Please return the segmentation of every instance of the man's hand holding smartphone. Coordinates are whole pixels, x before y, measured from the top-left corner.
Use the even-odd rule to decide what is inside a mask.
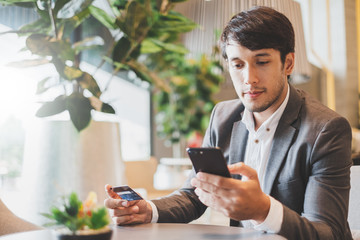
[[[150,204],[146,201],[139,195],[133,191],[130,187],[126,186],[114,187],[108,184],[104,187],[109,197],[104,201],[104,205],[109,209],[110,216],[112,217],[114,223],[118,225],[127,225],[132,224],[147,223],[151,222],[152,214],[152,210]]]
[[[192,186],[195,187],[195,193],[203,204],[217,211],[221,212],[228,217],[236,220],[253,219],[259,224],[265,220],[270,208],[270,199],[266,194],[262,192],[256,171],[250,167],[241,162],[227,166],[224,158],[220,149],[216,148],[199,148],[197,149],[188,149],[188,153],[192,161],[197,174],[195,178],[191,179]],[[244,180],[232,179],[230,174],[242,176]]]

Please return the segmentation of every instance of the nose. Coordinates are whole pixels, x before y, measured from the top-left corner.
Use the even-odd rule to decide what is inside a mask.
[[[257,73],[255,68],[253,66],[249,65],[244,69],[243,74],[244,84],[251,85],[256,84],[258,81]]]

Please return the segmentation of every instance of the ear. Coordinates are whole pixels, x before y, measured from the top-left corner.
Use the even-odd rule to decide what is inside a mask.
[[[284,67],[285,73],[286,75],[290,75],[292,72],[294,67],[295,61],[295,53],[293,52],[291,52],[287,54],[285,60]]]

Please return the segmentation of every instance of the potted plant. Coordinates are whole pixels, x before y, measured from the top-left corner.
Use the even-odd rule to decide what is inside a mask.
[[[46,227],[55,226],[59,226],[54,231],[59,240],[101,240],[106,240],[111,238],[112,230],[109,226],[109,217],[105,207],[97,207],[96,195],[94,192],[90,192],[85,202],[80,201],[76,193],[72,192],[68,197],[63,197],[63,203],[59,206],[53,206],[50,211],[50,213],[43,213],[42,215],[53,221],[45,225]]]

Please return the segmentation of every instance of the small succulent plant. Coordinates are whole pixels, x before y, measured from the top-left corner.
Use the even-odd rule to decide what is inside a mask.
[[[66,228],[72,232],[72,234],[76,234],[80,230],[86,230],[91,229],[96,230],[101,229],[105,227],[110,223],[107,211],[105,207],[96,207],[96,195],[94,192],[90,192],[85,202],[83,202],[78,198],[77,194],[73,192],[68,196],[63,198],[63,204],[58,207],[52,207],[49,213],[43,213],[42,215],[52,220],[51,223],[46,224],[46,226],[52,226],[56,225],[61,226]]]

